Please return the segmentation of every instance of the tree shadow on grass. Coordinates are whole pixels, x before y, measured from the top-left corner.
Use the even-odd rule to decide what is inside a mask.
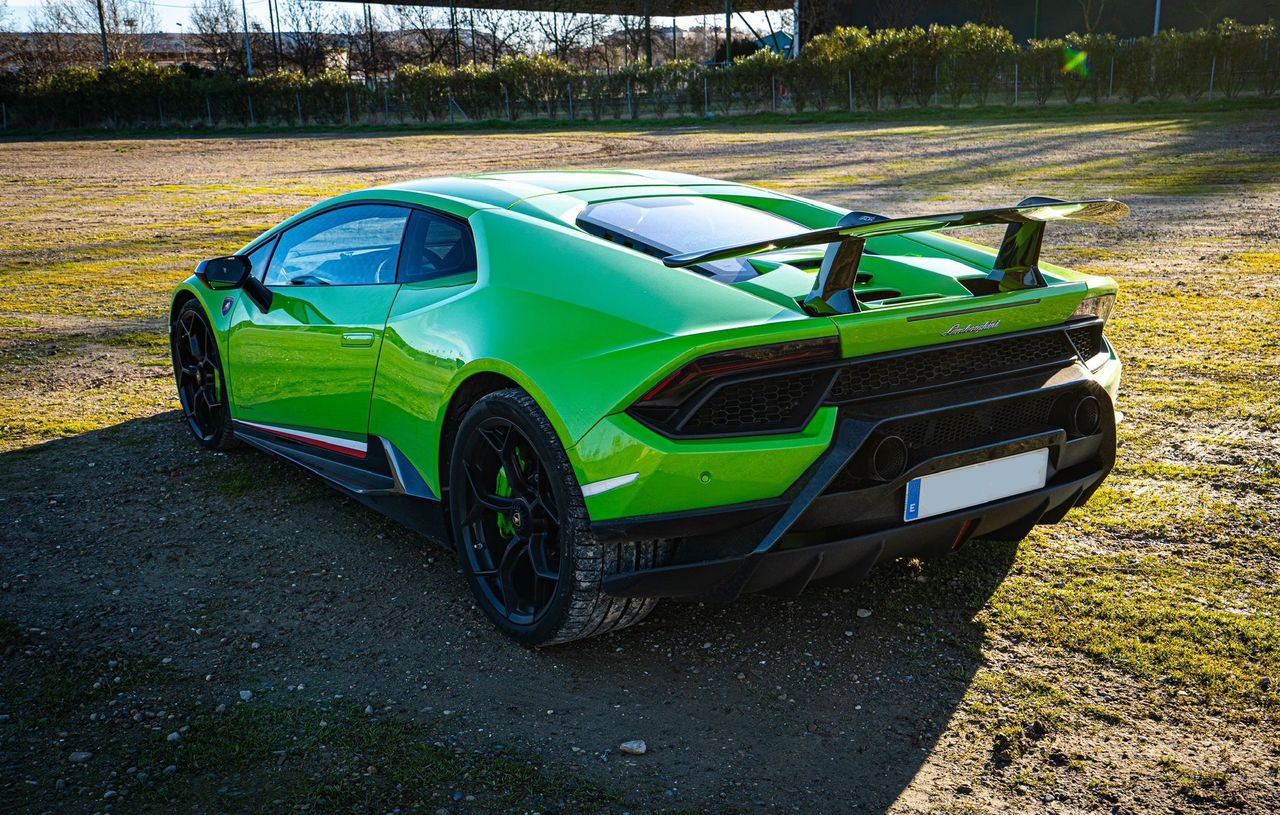
[[[267,689],[295,682],[360,699],[389,699],[404,716],[436,722],[445,709],[461,743],[513,747],[574,768],[640,807],[689,807],[704,811],[883,811],[903,794],[935,748],[982,664],[983,627],[976,617],[1012,566],[1016,546],[978,541],[942,562],[883,565],[857,588],[811,590],[792,602],[752,595],[726,606],[668,602],[640,626],[601,638],[535,652],[513,645],[495,632],[475,609],[449,555],[289,466],[252,450],[212,455],[188,439],[175,412],[0,455],[0,496],[10,520],[0,532],[0,570],[15,590],[0,595],[0,617],[55,630],[64,647],[96,654],[173,655],[175,667],[259,676]],[[618,754],[618,743],[636,737],[647,741],[649,754],[633,759]],[[271,784],[267,769],[239,784]]]

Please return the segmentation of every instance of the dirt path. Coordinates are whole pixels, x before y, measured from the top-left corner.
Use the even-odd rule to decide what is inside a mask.
[[[433,811],[570,810],[1072,812],[1275,811],[1280,807],[1275,653],[1280,652],[1280,525],[1269,509],[1280,492],[1274,388],[1280,352],[1274,269],[1280,255],[1280,113],[1139,121],[955,127],[720,129],[666,132],[0,143],[8,212],[0,215],[0,551],[0,798],[21,811],[296,811],[301,781],[345,779],[325,801]],[[666,603],[639,629],[541,653],[510,645],[484,623],[448,555],[289,467],[250,450],[210,456],[189,441],[175,411],[161,338],[165,291],[194,258],[226,249],[316,198],[359,186],[430,174],[552,165],[657,167],[754,182],[896,215],[1001,202],[1035,193],[1120,195],[1136,208],[1127,226],[1051,236],[1063,261],[1117,275],[1126,287],[1112,333],[1129,363],[1124,464],[1099,502],[1019,547],[982,542],[943,562],[887,566],[855,590],[813,590],[792,603],[752,596],[727,607]],[[407,775],[380,743],[403,731],[439,748],[450,773]],[[505,756],[553,780],[513,797]],[[368,743],[332,735],[344,715]],[[619,742],[646,740],[647,756],[621,756]],[[271,766],[234,763],[235,751],[269,757]]]

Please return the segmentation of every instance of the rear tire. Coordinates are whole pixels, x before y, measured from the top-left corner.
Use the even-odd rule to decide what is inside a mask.
[[[471,406],[458,427],[450,462],[449,497],[450,525],[462,570],[481,608],[501,631],[524,645],[541,646],[567,642],[627,627],[643,619],[656,605],[656,599],[611,597],[601,590],[602,581],[609,575],[664,564],[673,546],[663,540],[603,544],[594,540],[580,486],[552,424],[533,398],[519,389],[508,389],[486,395]]]
[[[199,444],[211,450],[225,450],[233,448],[239,443],[233,434],[228,401],[225,375],[222,368],[215,335],[202,307],[196,300],[190,300],[180,308],[170,327],[171,351],[178,393],[185,423]]]

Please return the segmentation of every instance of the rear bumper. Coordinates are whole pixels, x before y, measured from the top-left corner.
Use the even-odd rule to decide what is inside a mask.
[[[670,538],[680,539],[673,561],[663,566],[613,575],[604,581],[605,592],[621,597],[678,597],[730,600],[745,592],[763,591],[795,596],[812,582],[844,584],[858,581],[881,559],[940,556],[974,537],[1020,539],[1037,524],[1057,522],[1073,507],[1084,503],[1112,469],[1115,452],[1115,414],[1109,394],[1080,364],[1050,374],[1029,390],[1026,379],[987,389],[987,398],[954,401],[940,395],[934,404],[906,401],[877,416],[843,413],[831,446],[780,499],[706,510],[600,522],[592,526],[597,538],[606,541]],[[985,438],[981,444],[914,459],[898,477],[882,483],[850,477],[877,435],[908,422],[929,422],[941,417],[976,417],[993,408],[1042,399],[1049,402],[1092,396],[1102,404],[1101,425],[1085,436],[1049,423],[1011,438]],[[1048,480],[1043,488],[943,515],[907,522],[902,519],[906,482],[927,474],[1040,448],[1049,448]],[[906,404],[924,409],[905,412]]]

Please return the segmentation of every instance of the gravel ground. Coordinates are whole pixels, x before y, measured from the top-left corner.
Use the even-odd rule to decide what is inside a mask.
[[[1277,648],[1279,535],[1275,516],[1277,431],[1274,391],[1280,343],[1273,317],[1280,243],[1280,111],[1138,120],[1088,119],[1002,124],[713,128],[663,131],[0,143],[8,212],[0,216],[0,408],[0,809],[26,812],[299,810],[293,786],[272,792],[296,763],[313,782],[355,772],[367,787],[396,756],[295,754],[288,741],[334,711],[409,729],[470,762],[458,777],[433,778],[384,800],[425,811],[604,810],[1154,813],[1224,809],[1260,813],[1280,810],[1274,666],[1255,667]],[[206,453],[191,443],[178,419],[161,339],[166,291],[198,257],[227,249],[316,198],[360,186],[435,174],[551,166],[645,166],[733,178],[896,215],[1001,203],[1032,194],[1117,194],[1135,207],[1134,219],[1114,229],[1050,232],[1063,261],[1113,274],[1134,287],[1132,323],[1116,322],[1117,342],[1132,355],[1131,426],[1123,438],[1134,466],[1117,474],[1117,491],[1194,496],[1166,513],[1170,528],[1141,526],[1138,509],[1099,508],[1017,546],[979,541],[945,561],[886,565],[856,589],[813,589],[794,602],[752,596],[727,606],[667,602],[641,627],[566,647],[531,652],[503,640],[476,610],[449,554],[260,452]],[[1221,659],[1255,690],[1180,677],[1180,662],[1143,662],[1141,636],[1119,653],[1041,632],[1095,612],[1090,595],[1061,596],[1052,589],[1111,577],[1090,560],[1142,549],[1180,564],[1178,596],[1207,594],[1193,566],[1247,568],[1261,633]],[[1254,336],[1241,384],[1214,407],[1169,408],[1162,385],[1196,378],[1179,365],[1234,329]],[[255,708],[302,711],[303,720],[270,737],[270,763],[223,768],[197,747],[219,718]],[[493,756],[514,756],[554,782],[525,795],[494,780]],[[1197,324],[1165,296],[1178,286],[1239,299]],[[1236,634],[1181,625],[1177,605],[1152,638],[1194,644]],[[1233,505],[1242,515],[1187,516],[1191,506]],[[1163,574],[1124,571],[1136,596]],[[598,797],[573,798],[577,781],[599,787]],[[647,742],[644,756],[618,751],[631,738]],[[1234,468],[1202,479],[1197,464]],[[1238,381],[1214,368],[1199,379]]]

